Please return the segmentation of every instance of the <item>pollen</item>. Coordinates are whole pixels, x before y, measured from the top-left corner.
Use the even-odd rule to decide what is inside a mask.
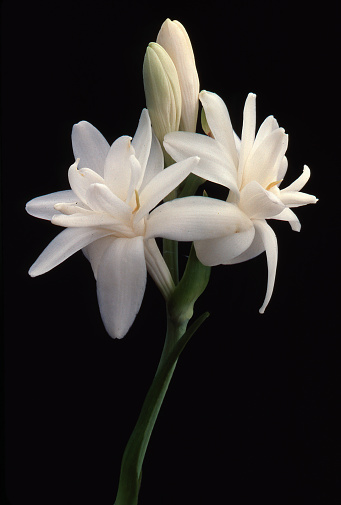
[[[284,180],[282,178],[281,180],[275,181],[270,183],[266,188],[267,191],[268,189],[268,191],[273,187],[279,184]]]

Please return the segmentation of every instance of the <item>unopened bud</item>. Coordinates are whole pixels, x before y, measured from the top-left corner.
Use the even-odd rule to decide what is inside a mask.
[[[167,52],[174,64],[178,75],[181,90],[182,102],[180,130],[195,132],[197,120],[198,110],[199,80],[193,51],[190,39],[184,27],[179,21],[167,19],[162,25],[157,38],[157,43],[161,45]]]
[[[149,113],[153,129],[162,146],[165,134],[174,131],[178,131],[179,127],[181,111],[181,94],[178,76],[176,69],[172,60],[164,48],[158,44],[153,42],[148,45],[144,59],[143,70],[143,74],[146,103]]]

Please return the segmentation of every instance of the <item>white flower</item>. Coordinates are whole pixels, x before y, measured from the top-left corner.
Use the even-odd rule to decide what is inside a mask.
[[[31,276],[38,276],[52,269],[81,248],[90,262],[97,282],[97,291],[100,310],[105,327],[112,337],[121,338],[127,333],[139,310],[145,290],[147,269],[166,299],[174,288],[171,276],[155,241],[155,236],[188,241],[221,236],[227,229],[232,232],[243,225],[244,215],[239,209],[231,213],[232,217],[228,223],[217,220],[217,216],[228,209],[226,203],[203,197],[184,198],[165,203],[155,209],[153,208],[181,183],[198,163],[199,159],[195,157],[174,164],[165,170],[160,144],[152,132],[148,111],[143,110],[134,139],[123,135],[110,146],[97,129],[83,120],[74,126],[72,134],[73,149],[77,161],[69,168],[69,179],[71,190],[57,192],[33,199],[26,206],[28,213],[36,217],[49,220],[56,225],[67,227],[47,247],[32,266],[29,272]]]
[[[90,262],[97,281],[98,300],[103,321],[108,332],[113,337],[122,338],[133,322],[142,302],[146,281],[146,266],[166,298],[173,289],[172,279],[156,244],[152,229],[147,228],[149,212],[190,173],[191,167],[197,163],[197,159],[193,158],[164,170],[162,153],[159,143],[152,133],[148,111],[144,109],[134,139],[127,136],[120,137],[110,146],[97,129],[83,120],[74,126],[72,134],[73,149],[77,160],[69,169],[69,179],[71,190],[61,191],[33,199],[26,206],[28,213],[36,217],[51,220],[53,224],[66,227],[47,247],[32,266],[29,272],[33,277],[47,272],[82,248]],[[174,226],[174,216],[169,211],[169,227]]]
[[[182,98],[181,107],[181,117],[179,130],[195,132],[196,130],[199,100],[199,80],[193,51],[190,39],[184,27],[179,21],[167,19],[162,25],[156,40],[167,52],[174,64],[178,75]]]
[[[245,105],[241,141],[234,132],[226,106],[218,95],[203,90],[199,96],[205,111],[207,122],[210,129],[209,136],[184,132],[169,133],[165,138],[164,147],[176,162],[197,154],[201,159],[195,170],[196,175],[230,188],[230,192],[226,205],[232,204],[239,208],[249,220],[249,227],[244,231],[211,240],[196,241],[195,246],[198,257],[205,265],[232,264],[248,260],[266,251],[268,266],[268,277],[267,292],[260,312],[263,313],[270,300],[274,286],[277,263],[277,241],[275,233],[265,220],[270,218],[289,222],[293,230],[300,231],[300,224],[297,217],[290,208],[317,202],[315,196],[299,192],[310,178],[310,169],[305,166],[302,175],[284,190],[279,188],[287,169],[287,161],[285,154],[289,138],[271,115],[261,125],[256,136],[256,109],[255,105],[256,95],[249,93]]]

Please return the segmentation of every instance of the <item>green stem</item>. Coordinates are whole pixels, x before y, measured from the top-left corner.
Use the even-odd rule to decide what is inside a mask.
[[[175,285],[177,285],[179,281],[178,255],[178,242],[168,239],[163,239],[163,256],[167,266],[170,272]]]
[[[168,318],[168,326],[165,346],[157,372],[142,407],[141,412],[135,427],[126,447],[122,460],[119,484],[115,505],[137,505],[138,497],[142,474],[142,466],[149,440],[164,398],[174,371],[178,357],[191,337],[197,330],[204,320],[208,317],[208,313],[205,313],[195,321],[187,331],[183,334],[185,328],[183,324],[181,326]]]

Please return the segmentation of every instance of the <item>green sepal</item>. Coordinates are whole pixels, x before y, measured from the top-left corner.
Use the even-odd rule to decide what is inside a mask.
[[[142,466],[145,454],[148,444],[158,413],[160,409],[177,361],[181,353],[190,339],[209,315],[207,311],[199,317],[176,343],[157,371],[152,384],[148,392],[141,410],[137,423],[125,449],[122,461],[118,493],[114,505],[136,505],[138,501],[138,495],[141,483],[142,473]]]
[[[196,301],[206,288],[210,277],[211,268],[202,264],[197,257],[193,243],[183,276],[171,296],[168,302],[168,309],[170,317],[175,321],[180,324],[190,320],[193,315],[194,305]]]

